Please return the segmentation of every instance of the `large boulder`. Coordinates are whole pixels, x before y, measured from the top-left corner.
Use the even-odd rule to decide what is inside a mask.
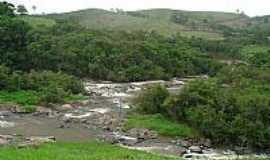
[[[186,153],[186,149],[182,147],[171,145],[170,145],[166,147],[162,147],[162,149],[156,150],[159,152],[157,153],[166,154],[180,156],[184,155]]]
[[[74,107],[70,104],[65,104],[60,107],[61,108],[58,107],[59,110],[64,111],[72,110],[73,108]]]
[[[38,147],[42,144],[47,143],[52,143],[56,142],[56,138],[52,136],[49,136],[45,137],[30,137],[24,138],[26,139],[22,142],[18,144],[17,145],[18,148],[36,147]]]
[[[15,123],[14,122],[2,121],[1,119],[0,124],[0,128],[10,128],[15,126]]]
[[[86,106],[90,104],[92,102],[89,100],[84,100],[80,101],[80,103],[82,106]]]
[[[186,148],[187,148],[191,146],[192,146],[192,142],[189,141],[184,139],[176,139],[178,140],[173,140],[172,143],[178,145],[176,146],[180,146]]]
[[[139,128],[132,128],[134,129],[130,129],[127,133],[129,133],[127,134],[134,137],[138,137],[136,138],[143,140],[151,139],[155,139],[159,136],[158,135],[155,131],[147,130],[149,129]]]
[[[12,115],[13,114],[9,111],[0,111],[0,117],[8,117]]]
[[[201,147],[197,146],[192,146],[188,148],[190,152],[195,153],[200,153],[201,155],[202,151]]]
[[[120,142],[119,141],[115,136],[111,135],[103,135],[99,137],[99,141],[100,139],[103,143],[104,142],[112,144],[116,144]]]
[[[0,138],[0,146],[9,144],[9,141],[8,140],[4,138]]]
[[[108,143],[115,144],[122,144],[128,146],[134,146],[137,142],[138,144],[138,139],[134,137],[127,136],[121,133],[117,132],[112,132],[114,133],[111,133],[101,136],[99,139]]]
[[[37,116],[45,116],[48,117],[46,116],[50,117],[54,117],[58,116],[58,113],[55,111],[54,111],[51,109],[47,107],[43,107],[40,106],[36,107],[36,110],[34,114],[32,115]]]
[[[51,143],[56,142],[56,138],[53,136],[47,136],[43,137],[30,137],[26,138],[27,141],[40,144],[41,143]]]

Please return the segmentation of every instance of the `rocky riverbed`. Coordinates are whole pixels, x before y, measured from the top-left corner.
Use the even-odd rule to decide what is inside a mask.
[[[236,152],[228,149],[214,149],[209,139],[194,139],[168,138],[160,137],[156,132],[142,128],[134,128],[128,131],[123,131],[122,126],[125,119],[126,112],[132,108],[130,101],[138,92],[153,84],[160,84],[166,86],[170,92],[175,93],[179,92],[185,83],[193,79],[193,77],[184,79],[174,79],[170,81],[151,81],[131,83],[117,83],[105,82],[85,81],[85,87],[90,96],[88,100],[73,102],[62,105],[56,105],[51,109],[39,107],[35,113],[26,113],[15,105],[0,105],[0,145],[5,145],[14,144],[20,147],[31,146],[36,146],[36,144],[59,141],[88,141],[96,139],[118,145],[128,148],[172,156],[183,157],[186,159],[239,159],[251,156],[263,158],[267,158],[267,155],[257,155],[237,156]]]

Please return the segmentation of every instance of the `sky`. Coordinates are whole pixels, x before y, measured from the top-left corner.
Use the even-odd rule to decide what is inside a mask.
[[[215,11],[236,12],[237,9],[240,9],[240,11],[244,11],[247,15],[252,16],[266,15],[270,15],[270,0],[5,0],[17,5],[19,4],[23,4],[26,6],[30,13],[33,13],[32,7],[34,4],[37,8],[36,13],[56,13],[73,11],[82,9],[91,8],[100,8],[108,10],[112,8],[120,8],[128,11],[145,9],[162,8],[167,8],[183,10],[200,11]]]

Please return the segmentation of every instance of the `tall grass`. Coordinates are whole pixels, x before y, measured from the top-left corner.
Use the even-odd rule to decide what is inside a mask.
[[[124,126],[125,130],[127,130],[133,128],[145,128],[157,131],[158,134],[164,136],[177,137],[175,136],[186,137],[196,137],[199,135],[198,134],[195,130],[183,123],[181,123],[170,120],[159,114],[149,115],[143,115],[133,114],[135,115],[130,115],[127,120],[127,121]]]

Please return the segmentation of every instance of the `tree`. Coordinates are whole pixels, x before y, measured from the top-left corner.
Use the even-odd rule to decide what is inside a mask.
[[[208,19],[203,19],[203,23],[208,23]]]
[[[181,24],[186,24],[187,23],[189,19],[188,16],[185,15],[181,13],[175,13],[171,16],[171,20],[176,23]]]
[[[166,108],[163,107],[163,104],[165,100],[169,97],[169,93],[167,89],[164,86],[158,85],[154,86],[153,86],[145,90],[134,100],[137,106],[140,107],[137,109],[141,112],[149,114],[162,113],[166,113]]]
[[[35,13],[36,10],[38,8],[34,5],[33,4],[32,8]]]
[[[15,6],[13,4],[5,2],[0,2],[0,16],[4,15],[7,16],[15,16],[14,12],[15,8]]]
[[[24,5],[18,5],[17,8],[17,12],[22,15],[24,15],[28,13],[27,9],[26,8]]]
[[[125,13],[125,11],[124,10],[120,8],[116,8],[115,11],[117,14],[124,15]]]
[[[264,18],[264,23],[269,23],[269,18],[267,17]]]
[[[115,12],[115,9],[114,8],[110,8],[111,13],[112,12]]]
[[[5,64],[9,67],[14,64],[21,65],[23,65],[19,59],[23,58],[25,54],[19,54],[26,49],[27,41],[27,32],[28,32],[30,28],[24,21],[14,18],[7,16],[0,16],[0,53],[1,57],[0,58],[0,62],[1,64]]]

